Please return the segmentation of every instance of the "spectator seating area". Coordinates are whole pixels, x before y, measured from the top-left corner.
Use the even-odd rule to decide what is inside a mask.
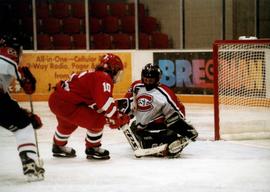
[[[47,3],[47,1],[41,1],[37,3],[37,47],[39,50],[54,49],[58,50],[75,49],[86,49],[85,16],[85,7],[84,2],[73,2],[69,3],[61,2],[56,1],[56,2]]]
[[[33,49],[33,26],[32,7],[31,0],[14,1],[10,0],[1,0],[0,3],[0,33],[15,33],[13,32],[19,33],[22,39],[25,48],[28,49]]]
[[[89,13],[90,17],[91,49],[135,49],[135,10],[134,3],[113,3],[95,2],[90,5]],[[143,4],[139,4],[138,8],[139,24],[139,49],[165,49],[169,48],[169,40],[168,35],[160,31],[160,26],[158,20],[154,17],[149,16],[148,11]]]
[[[36,10],[37,48],[40,50],[47,50],[54,49],[58,50],[75,49],[86,49],[86,36],[85,13],[85,8],[84,1],[69,1],[65,2],[57,1],[43,1],[39,0],[36,5]],[[106,3],[99,1],[92,2],[90,1],[88,10],[89,16],[90,49],[135,49],[135,12],[134,3],[121,3],[117,2],[113,3]],[[147,10],[143,4],[139,4],[138,10],[139,22],[139,49],[165,49],[169,48],[169,42],[168,35],[160,31],[160,25],[157,19],[149,15]],[[21,31],[28,35],[29,45],[33,44],[33,21],[32,16],[33,14],[31,0],[23,0],[16,4],[6,3],[6,7],[1,6],[0,12],[3,11],[8,12],[4,9],[9,8],[9,15],[11,10],[16,10],[17,19],[14,22],[13,27],[19,26]],[[34,48],[30,46],[29,50]],[[0,21],[0,23],[5,21]]]

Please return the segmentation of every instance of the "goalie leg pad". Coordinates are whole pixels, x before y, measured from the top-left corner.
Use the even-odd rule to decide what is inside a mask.
[[[159,145],[163,143],[169,144],[178,139],[177,133],[169,129],[163,129],[165,130],[155,131],[148,131],[147,137],[152,138],[152,144],[154,143],[158,145]],[[145,138],[147,138],[146,136]],[[150,140],[149,138],[148,140]]]
[[[182,137],[180,137],[176,140],[172,142],[168,145],[168,156],[170,157],[174,157],[178,156],[183,149],[189,144],[189,140],[184,137],[180,136]]]
[[[168,128],[174,131],[182,136],[186,137],[191,140],[194,141],[195,141],[198,136],[198,133],[194,127],[188,123],[186,121],[176,114],[175,115],[171,115],[173,116],[168,119],[173,119],[173,121],[170,121],[169,125],[168,123]]]
[[[146,148],[147,149],[142,148],[139,142],[135,136],[133,132],[135,130],[131,131],[131,129],[128,125],[124,125],[126,126],[122,127],[123,132],[127,139],[134,151],[136,157],[140,157],[145,156],[156,154],[166,150],[167,146],[167,144],[164,144],[156,147]]]
[[[150,148],[154,146],[158,146],[165,143],[166,144],[171,142],[177,139],[177,134],[171,130],[167,129],[165,125],[166,124],[158,124],[152,123],[148,125],[146,129],[137,129],[134,121],[131,126],[130,128],[140,144],[142,148]]]
[[[168,145],[166,149],[162,152],[161,151],[155,155],[160,156],[167,156],[171,158],[175,158],[179,156],[183,149],[189,144],[190,140],[185,137],[181,136],[180,136],[175,132],[171,130],[167,129],[166,130],[162,130],[158,132],[153,132],[149,131],[147,135],[145,130],[145,134],[148,136],[143,137],[143,142],[142,140],[143,147],[145,147],[150,148],[155,146],[159,146],[163,144],[167,144]]]

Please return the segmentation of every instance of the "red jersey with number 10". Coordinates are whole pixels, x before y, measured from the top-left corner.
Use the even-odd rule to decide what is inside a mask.
[[[69,80],[62,82],[61,87],[59,92],[57,88],[58,95],[59,94],[60,98],[71,103],[76,104],[84,104],[89,106],[93,106],[97,107],[99,112],[104,112],[105,116],[109,118],[113,116],[116,111],[116,105],[112,96],[113,88],[113,82],[110,76],[106,73],[102,71],[86,71],[79,74],[72,74]]]

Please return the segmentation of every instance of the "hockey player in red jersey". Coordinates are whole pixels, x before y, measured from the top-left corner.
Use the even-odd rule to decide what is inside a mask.
[[[19,82],[25,93],[30,95],[34,93],[36,81],[34,77],[27,67],[19,67],[20,57],[22,53],[22,46],[17,37],[10,35],[4,35],[0,37],[0,126],[12,132],[15,136],[19,153],[23,168],[23,172],[26,177],[28,181],[32,181],[43,180],[45,171],[40,163],[39,158],[37,154],[38,150],[36,144],[36,139],[34,129],[39,129],[42,125],[40,118],[36,115],[20,107],[18,103],[10,97],[9,92],[9,87],[15,78]]]
[[[188,124],[185,120],[185,107],[178,99],[174,92],[164,85],[159,82],[162,74],[162,72],[157,65],[147,64],[143,69],[141,73],[141,80],[134,81],[125,96],[132,103],[128,105],[122,105],[119,99],[119,105],[120,111],[134,115],[136,120],[131,124],[131,130],[139,141],[142,148],[149,148],[157,146],[161,144],[168,144],[166,151],[163,151],[162,155],[174,157],[179,155],[183,148],[187,145],[189,140],[195,141],[198,134],[194,127]],[[131,110],[129,111],[127,106],[131,106]]]
[[[79,127],[87,129],[85,141],[85,152],[88,159],[110,159],[109,151],[100,147],[101,145],[101,141],[104,125],[107,124],[113,129],[118,128],[129,122],[129,117],[126,115],[122,115],[117,111],[117,107],[112,95],[114,83],[118,82],[123,71],[123,64],[120,58],[113,54],[107,54],[101,57],[100,63],[96,66],[95,71],[86,71],[79,74],[72,74],[69,80],[59,82],[56,87],[56,90],[50,95],[49,102],[49,106],[51,110],[56,116],[58,123],[53,139],[53,149],[52,147],[53,156],[58,157],[75,157],[76,153],[74,149],[66,145],[71,134]]]

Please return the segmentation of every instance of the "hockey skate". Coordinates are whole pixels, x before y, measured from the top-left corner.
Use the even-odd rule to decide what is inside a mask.
[[[87,159],[92,159],[103,160],[110,159],[109,152],[108,150],[98,147],[91,147],[93,148],[88,148],[85,150],[86,156],[87,154]]]
[[[52,151],[54,157],[58,157],[69,158],[76,157],[76,152],[73,148],[65,146],[59,146],[55,144],[53,144]]]
[[[37,181],[44,180],[44,174],[45,170],[44,169],[40,163],[35,161],[29,157],[27,156],[27,152],[23,151],[24,152],[20,152],[19,156],[20,156],[22,164],[23,169],[23,173],[26,177],[26,179],[28,182],[32,182]]]

